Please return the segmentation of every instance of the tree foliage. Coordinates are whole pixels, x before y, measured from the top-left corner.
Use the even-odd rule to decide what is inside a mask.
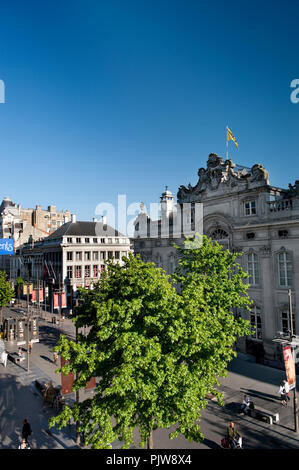
[[[5,307],[9,301],[11,301],[14,296],[14,291],[11,286],[10,282],[7,279],[7,275],[4,271],[0,271],[0,307]]]
[[[190,441],[202,442],[203,438],[199,424],[201,412],[207,404],[206,395],[213,392],[222,403],[222,396],[216,388],[219,384],[218,377],[226,375],[227,364],[235,354],[233,348],[236,338],[250,333],[249,322],[233,317],[232,308],[248,308],[249,301],[244,281],[246,274],[235,262],[237,255],[224,250],[204,237],[201,244],[197,238],[190,249],[180,249],[180,263],[173,280],[152,263],[145,263],[138,257],[123,258],[124,266],[108,262],[107,271],[93,290],[82,292],[83,303],[75,309],[73,320],[78,328],[90,326],[88,336],[79,335],[79,342],[71,341],[62,335],[55,349],[69,362],[61,370],[66,374],[70,371],[77,374],[73,390],[83,388],[93,375],[98,378],[98,385],[93,398],[75,404],[73,408],[67,407],[57,417],[50,419],[50,425],[65,426],[70,416],[80,423],[80,428],[84,433],[85,444],[95,448],[109,448],[115,439],[123,440],[125,449],[133,443],[133,430],[139,428],[141,446],[146,445],[154,429],[175,427],[175,431],[170,434],[170,439],[182,434]]]

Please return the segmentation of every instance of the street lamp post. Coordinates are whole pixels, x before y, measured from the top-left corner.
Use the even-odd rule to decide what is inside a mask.
[[[294,364],[295,368],[295,357],[294,351],[299,345],[299,337],[294,334],[293,327],[292,300],[292,296],[291,289],[288,289],[289,305],[288,311],[289,317],[289,325],[288,334],[280,331],[277,336],[273,340],[274,342],[279,343],[282,347],[289,346],[292,352],[292,357]],[[297,406],[296,383],[296,370],[295,373],[295,383],[293,389],[293,399],[294,421],[294,432],[298,433],[298,421]]]
[[[29,355],[29,325],[30,321],[29,308],[29,290],[30,284],[28,280],[27,283],[27,370],[28,374],[30,372]]]
[[[290,343],[291,349],[292,347],[293,336],[293,328],[292,307],[292,296],[291,289],[288,290],[289,304],[289,308],[290,328]],[[295,432],[298,432],[298,424],[297,403],[296,386],[296,382],[295,380],[295,385],[293,389],[293,398],[294,418],[294,427]],[[295,361],[294,354],[294,350],[292,349],[292,351],[293,357],[294,363]]]

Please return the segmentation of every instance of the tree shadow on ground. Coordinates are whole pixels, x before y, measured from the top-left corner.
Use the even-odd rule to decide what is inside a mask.
[[[240,390],[245,391],[243,392],[247,394],[251,397],[253,397],[260,398],[269,402],[274,402],[276,403],[280,401],[280,397],[277,395],[268,394],[266,393],[254,390],[252,389],[242,388]]]
[[[22,439],[22,431],[23,421],[26,417],[32,428],[32,434],[28,440],[31,449],[52,449],[66,447],[63,441],[64,437],[68,440],[75,438],[70,433],[70,429],[62,429],[58,438],[52,432],[57,428],[51,428],[52,435],[47,434],[45,430],[49,429],[48,421],[50,417],[57,414],[53,408],[44,406],[41,397],[34,393],[32,387],[23,385],[17,380],[17,376],[9,373],[1,374],[0,387],[0,435],[1,449],[18,449]]]

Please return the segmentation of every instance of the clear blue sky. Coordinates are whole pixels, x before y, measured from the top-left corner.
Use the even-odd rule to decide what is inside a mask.
[[[291,103],[291,81],[299,76],[299,2],[295,0],[236,1],[176,0],[25,0],[3,0],[0,5],[0,77],[5,83],[5,103],[0,105],[0,152],[1,158],[0,197],[9,196],[24,207],[56,205],[58,209],[70,209],[81,220],[92,220],[97,203],[104,202],[116,203],[118,194],[126,194],[128,203],[143,201],[147,204],[157,201],[166,184],[176,194],[179,186],[197,183],[197,169],[206,164],[210,152],[225,156],[225,125],[229,126],[238,140],[239,151],[230,142],[230,156],[235,162],[249,167],[260,162],[270,171],[270,184],[285,187],[299,177],[299,106]]]

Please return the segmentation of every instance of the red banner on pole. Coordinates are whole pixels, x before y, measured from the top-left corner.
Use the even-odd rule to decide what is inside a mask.
[[[37,294],[37,290],[35,289],[32,290],[32,295],[31,300],[32,302],[36,302]]]
[[[57,308],[59,308],[59,297],[58,293],[54,293],[53,298],[54,306],[55,310]]]
[[[43,295],[43,289],[39,289],[39,302],[42,302],[44,300]]]
[[[61,308],[66,308],[67,304],[66,306],[66,294],[67,293],[63,292],[61,294]]]
[[[289,386],[295,386],[296,382],[296,377],[295,366],[292,353],[292,350],[290,346],[285,346],[284,348],[283,346],[283,351],[285,366],[286,373],[287,379]]]

